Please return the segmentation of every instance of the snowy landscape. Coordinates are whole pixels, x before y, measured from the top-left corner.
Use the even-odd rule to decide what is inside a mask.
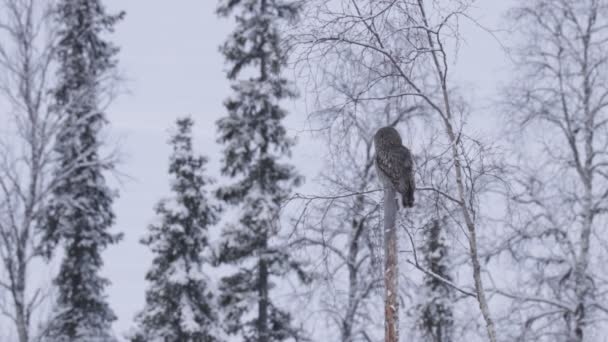
[[[0,0],[0,342],[412,342],[608,342],[608,0],[186,0],[182,1],[104,0]]]

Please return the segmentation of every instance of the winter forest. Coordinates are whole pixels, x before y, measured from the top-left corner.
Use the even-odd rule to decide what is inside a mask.
[[[202,1],[38,0],[0,0],[0,342],[512,342],[608,342],[608,0],[206,0]]]

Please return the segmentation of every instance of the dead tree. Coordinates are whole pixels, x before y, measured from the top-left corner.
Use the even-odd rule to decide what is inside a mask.
[[[396,217],[399,207],[396,197],[398,192],[403,207],[412,207],[414,203],[414,195],[415,183],[413,177],[413,162],[410,151],[402,145],[401,137],[395,128],[388,126],[378,130],[374,136],[375,154],[375,163],[378,177],[382,182],[384,190],[384,244],[385,248],[384,257],[385,307],[385,342],[397,342],[399,338],[399,315],[398,288],[398,240],[396,222]]]
[[[384,221],[385,243],[384,278],[385,288],[385,342],[399,342],[399,315],[398,288],[398,241],[396,223],[396,215],[398,207],[395,190],[391,187],[384,188]]]

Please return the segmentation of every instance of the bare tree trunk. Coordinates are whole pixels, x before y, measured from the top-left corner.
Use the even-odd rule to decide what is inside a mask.
[[[582,230],[580,236],[580,251],[576,261],[574,273],[575,277],[575,291],[577,303],[575,311],[575,323],[573,341],[583,341],[583,335],[587,319],[585,303],[589,294],[588,277],[588,271],[590,240],[594,222],[594,207],[593,190],[594,160],[596,153],[594,149],[594,134],[597,129],[595,121],[595,114],[591,111],[592,87],[592,82],[589,68],[592,63],[590,60],[590,47],[591,35],[598,13],[597,8],[592,8],[588,21],[588,25],[584,35],[581,39],[583,47],[583,59],[581,67],[583,76],[583,95],[584,123],[584,143],[585,157],[583,166],[585,170],[579,174],[584,188],[584,192],[582,200],[583,208],[583,221]]]
[[[7,269],[10,280],[8,284],[4,284],[4,287],[9,290],[11,296],[13,307],[13,312],[10,316],[14,322],[19,342],[29,342],[29,322],[30,314],[26,305],[27,301],[25,293],[26,283],[25,274],[27,270],[27,264],[24,260],[24,252],[19,244],[17,243],[15,255],[18,255],[17,260],[9,260]]]
[[[342,342],[351,342],[353,337],[352,333],[357,307],[359,302],[358,298],[360,289],[358,277],[359,268],[357,262],[359,255],[359,242],[364,226],[364,219],[353,219],[351,226],[353,230],[350,237],[348,257],[347,262],[349,282],[348,293],[348,303],[346,311],[346,314],[342,323]],[[363,210],[364,204],[364,200],[363,196],[359,195],[356,200],[355,208],[355,212],[359,212]]]
[[[397,244],[396,221],[396,215],[398,208],[395,191],[392,187],[386,187],[384,191],[384,219],[385,241],[385,270],[384,274],[385,288],[385,342],[399,342],[399,332],[398,328],[399,320],[399,305],[397,297],[398,281],[398,263]]]
[[[259,285],[258,292],[259,290],[258,309],[258,319],[257,323],[258,327],[258,341],[263,342],[267,341],[268,337],[268,266],[265,260],[261,259],[258,266],[259,278]]]
[[[467,203],[462,167],[458,150],[458,139],[448,118],[445,122],[447,132],[452,148],[452,154],[456,176],[456,182],[461,210],[469,234],[468,238],[469,244],[469,253],[472,264],[474,281],[477,298],[481,312],[485,322],[489,340],[492,342],[497,342],[495,327],[490,312],[485,291],[481,277],[481,266],[478,253],[477,233],[477,229],[472,217]],[[449,111],[449,102],[447,99],[447,91],[444,91],[446,101],[446,107]]]
[[[483,284],[481,277],[481,266],[479,261],[477,241],[477,229],[469,207],[465,190],[466,187],[462,169],[461,154],[458,149],[459,147],[459,138],[454,130],[452,123],[453,117],[452,113],[447,81],[447,70],[443,69],[440,61],[440,57],[435,49],[435,45],[440,45],[441,52],[444,52],[439,42],[436,44],[429,30],[427,32],[428,43],[431,48],[431,54],[441,88],[444,105],[444,112],[440,114],[445,127],[446,133],[450,142],[452,155],[456,177],[456,182],[459,204],[469,235],[469,252],[473,268],[474,283],[480,310],[485,321],[489,340],[492,342],[496,342],[496,335],[494,323],[491,317]],[[428,22],[423,0],[418,0],[419,7],[421,12],[422,20],[426,27],[430,27]],[[445,53],[443,53],[443,65],[447,65],[445,58]]]

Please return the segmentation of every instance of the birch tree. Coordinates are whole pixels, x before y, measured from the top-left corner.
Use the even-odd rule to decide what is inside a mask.
[[[525,315],[519,319],[522,328],[517,338],[540,341],[593,341],[606,334],[601,322],[607,318],[606,293],[607,280],[604,274],[606,235],[604,231],[608,194],[608,82],[608,2],[601,0],[568,1],[564,0],[548,1],[537,0],[518,3],[509,15],[518,28],[516,77],[505,98],[509,116],[519,139],[526,139],[526,149],[516,148],[519,153],[512,206],[511,234],[503,245],[526,270],[517,289],[503,291]]]
[[[374,254],[376,252],[373,231],[379,228],[378,204],[367,192],[375,187],[373,169],[366,168],[364,160],[346,157],[336,165],[345,165],[347,159],[363,168],[353,168],[354,164],[350,164],[348,170],[342,170],[341,174],[325,173],[322,183],[329,193],[309,197],[300,194],[295,197],[309,203],[298,224],[301,228],[299,236],[291,243],[295,246],[304,246],[312,257],[314,263],[320,264],[314,284],[315,291],[319,293],[319,301],[323,315],[318,319],[327,325],[324,336],[330,335],[343,342],[376,340],[376,332],[383,323],[376,318],[382,316],[382,311],[377,304],[382,300],[376,295],[381,285],[380,275],[375,268],[381,266]],[[345,192],[349,194],[341,199],[339,194]],[[362,143],[359,147],[367,150],[366,144]]]
[[[7,116],[3,117],[2,132],[0,136],[0,256],[2,261],[0,274],[7,275],[0,280],[0,291],[6,291],[7,301],[0,303],[0,311],[14,323],[18,342],[30,342],[37,333],[33,330],[36,310],[46,297],[46,285],[33,283],[31,269],[32,262],[39,256],[38,249],[39,240],[35,232],[39,225],[39,216],[53,184],[56,180],[51,171],[53,161],[52,146],[58,127],[56,113],[49,109],[52,99],[50,93],[55,43],[53,24],[51,16],[54,1],[22,0],[5,0],[0,3],[0,93]]]

